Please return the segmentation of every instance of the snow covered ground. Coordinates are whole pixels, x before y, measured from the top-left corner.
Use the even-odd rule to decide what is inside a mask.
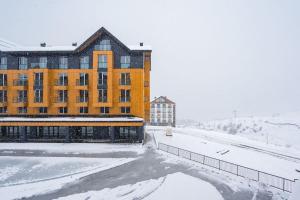
[[[68,183],[74,182],[87,175],[112,168],[134,160],[134,158],[90,158],[54,157],[56,158],[48,157],[0,157],[0,189],[1,199],[7,200],[32,196],[37,194],[50,192],[61,188]]]
[[[153,132],[155,136],[157,142],[158,142],[188,150],[197,153],[243,166],[282,177],[292,180],[300,178],[300,173],[295,170],[300,170],[300,162],[297,162],[283,158],[278,157],[271,154],[265,153],[250,149],[232,145],[239,141],[231,141],[231,143],[224,143],[221,136],[225,136],[225,141],[228,140],[227,135],[223,134],[216,135],[210,135],[211,137],[209,140],[205,137],[207,133],[204,131],[200,131],[196,129],[182,128],[173,128],[173,136],[165,136],[165,128],[159,127],[148,127],[148,131]],[[216,140],[213,140],[213,137],[216,137]],[[279,148],[277,152],[281,152]],[[250,143],[248,145],[252,146]]]
[[[110,189],[111,188],[107,188],[100,191],[90,191],[86,193],[82,193],[68,196],[57,199],[58,200],[80,200],[84,199],[95,200],[113,200],[111,199],[128,200],[135,199],[154,200],[165,199],[180,200],[184,199],[193,200],[205,199],[210,200],[221,200],[223,199],[219,192],[212,185],[208,183],[188,175],[178,172],[179,173],[174,173],[158,179],[153,179],[141,182],[136,183],[132,185],[125,185]],[[199,192],[199,188],[201,188],[202,192]]]
[[[253,117],[240,117],[229,119],[206,121],[208,122],[191,123],[185,122],[180,126],[190,127],[224,133],[241,136],[252,140],[259,141],[266,144],[271,144],[282,147],[291,148],[289,149],[300,151],[300,111],[295,111],[295,112],[280,114],[275,114],[271,116],[265,116],[261,117],[257,116]]]

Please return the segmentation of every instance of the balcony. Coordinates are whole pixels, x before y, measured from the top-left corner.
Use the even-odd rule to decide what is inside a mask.
[[[88,80],[83,80],[77,79],[76,82],[76,86],[88,86]]]
[[[128,85],[126,86],[131,85],[131,80],[129,79],[119,79],[119,84],[124,86]]]
[[[1,64],[0,66],[0,70],[7,70],[7,65],[5,64]]]
[[[27,103],[28,101],[27,97],[14,97],[13,99],[13,103]]]
[[[88,101],[88,97],[77,97],[76,102],[79,103],[87,103]]]
[[[105,96],[101,97],[98,97],[98,102],[106,103],[107,101],[107,97]]]
[[[47,68],[47,63],[31,63],[30,67],[33,69],[42,69]]]
[[[17,79],[19,80],[13,80],[13,85],[16,86],[28,86],[28,81],[27,80],[23,80]]]
[[[57,86],[68,86],[68,80],[66,79],[63,80],[57,79],[54,81],[54,85]]]
[[[68,98],[64,97],[66,98],[61,97],[57,97],[54,99],[54,103],[67,103],[68,102]]]
[[[119,97],[119,101],[123,103],[130,102],[130,97],[124,96],[126,97]]]
[[[34,82],[34,86],[43,86],[43,80],[35,80]]]

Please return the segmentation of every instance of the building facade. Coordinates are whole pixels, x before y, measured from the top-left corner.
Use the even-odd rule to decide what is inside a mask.
[[[168,98],[164,96],[159,96],[161,97],[155,98],[151,103],[151,104],[150,125],[163,126],[171,126],[175,127],[176,123],[176,104],[172,101],[168,99]]]
[[[103,27],[81,44],[73,44],[69,46],[48,46],[44,43],[37,47],[8,46],[0,51],[0,141],[67,141],[71,142],[100,141],[142,141],[144,132],[143,127],[145,122],[149,122],[150,112],[150,81],[151,59],[151,48],[143,45],[142,43],[138,46],[126,46]]]

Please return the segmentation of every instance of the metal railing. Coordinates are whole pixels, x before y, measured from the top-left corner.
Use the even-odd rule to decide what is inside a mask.
[[[16,79],[18,80],[13,80],[13,85],[16,86],[28,86],[28,81],[26,80],[22,80]]]
[[[297,179],[292,180],[282,177],[267,173],[236,164],[207,156],[169,145],[161,143],[158,143],[158,149],[174,155],[188,159],[219,170],[223,171],[242,177],[259,182],[284,191],[291,193],[294,185]]]
[[[128,86],[126,85],[131,85],[131,79],[119,79],[119,85]]]
[[[76,82],[76,86],[88,86],[88,79],[84,80],[77,79]]]

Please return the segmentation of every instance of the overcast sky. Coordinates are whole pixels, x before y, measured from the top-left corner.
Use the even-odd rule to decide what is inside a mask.
[[[1,22],[0,37],[24,45],[38,45],[42,41],[54,45],[68,45],[73,42],[83,40],[103,26],[126,44],[137,44],[141,41],[152,46],[151,96],[167,96],[177,103],[177,119],[194,119],[201,120],[231,117],[233,110],[237,110],[238,115],[262,115],[300,110],[300,1],[278,0],[194,0],[156,0],[43,0],[0,0],[1,11],[0,16]]]

